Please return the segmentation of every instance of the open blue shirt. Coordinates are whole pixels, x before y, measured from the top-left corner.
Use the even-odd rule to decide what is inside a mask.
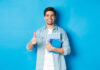
[[[67,66],[66,68],[66,63],[64,57],[64,55],[66,55],[70,54],[70,47],[68,38],[66,33],[63,29],[56,25],[55,26],[53,30],[53,33],[60,33],[61,35],[61,40],[63,43],[62,42],[62,47],[64,50],[64,54],[53,54],[54,68],[54,70],[66,70]],[[36,34],[37,40],[37,45],[36,43],[37,47],[37,59],[36,66],[36,70],[43,70],[44,61],[45,49],[46,45],[46,41],[47,37],[46,39],[47,35],[47,31],[48,31],[45,25],[44,27],[43,27],[38,30],[37,30]]]

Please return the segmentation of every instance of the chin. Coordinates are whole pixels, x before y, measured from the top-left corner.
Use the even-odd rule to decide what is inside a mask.
[[[49,25],[55,24],[53,23],[46,23]]]
[[[47,23],[48,25],[52,25],[54,23]]]

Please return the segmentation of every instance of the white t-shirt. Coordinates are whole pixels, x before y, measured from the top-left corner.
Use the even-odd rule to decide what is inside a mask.
[[[44,61],[44,65],[43,70],[54,70],[54,64],[53,59],[53,55],[52,54],[54,53],[50,53],[45,47],[45,50]],[[48,34],[52,34],[52,30],[54,29],[48,29]]]

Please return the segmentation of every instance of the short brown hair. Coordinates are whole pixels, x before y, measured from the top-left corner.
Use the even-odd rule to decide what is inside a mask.
[[[56,12],[54,8],[53,7],[49,7],[45,9],[44,12],[44,17],[47,11],[53,11],[55,16],[56,16]]]

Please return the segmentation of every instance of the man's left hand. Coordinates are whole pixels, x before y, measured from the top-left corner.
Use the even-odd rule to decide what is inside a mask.
[[[48,51],[54,51],[55,47],[53,47],[49,41],[47,41],[46,48]]]

